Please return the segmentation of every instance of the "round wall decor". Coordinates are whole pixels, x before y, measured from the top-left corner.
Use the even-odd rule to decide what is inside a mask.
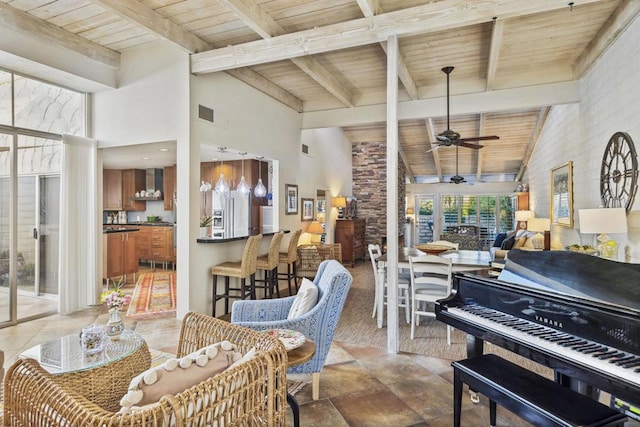
[[[610,139],[605,149],[602,161],[600,177],[600,193],[603,207],[610,208],[617,208],[621,207],[625,208],[627,212],[631,210],[637,189],[638,171],[638,164],[636,151],[631,137],[626,132],[616,132]]]

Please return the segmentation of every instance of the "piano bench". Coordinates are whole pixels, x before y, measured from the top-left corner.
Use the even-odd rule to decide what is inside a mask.
[[[535,426],[617,426],[622,427],[626,420],[626,416],[590,398],[492,354],[481,356],[451,363],[454,370],[454,427],[460,427],[463,389],[463,384],[467,384],[473,390],[486,396],[490,402],[490,426],[496,426],[496,404],[501,405]]]

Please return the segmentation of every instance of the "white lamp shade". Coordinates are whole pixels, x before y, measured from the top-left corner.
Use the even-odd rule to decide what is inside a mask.
[[[550,231],[550,218],[530,218],[527,222],[527,230],[535,232],[541,232]]]
[[[627,233],[626,209],[622,208],[599,208],[597,209],[580,209],[579,214],[580,232],[587,234],[608,234]]]
[[[531,219],[533,216],[533,211],[529,210],[520,210],[515,212],[515,217],[516,221],[528,221],[530,217]]]

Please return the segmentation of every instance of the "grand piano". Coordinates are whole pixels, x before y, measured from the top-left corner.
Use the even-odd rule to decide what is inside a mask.
[[[467,333],[467,352],[469,357],[481,355],[485,341],[501,347],[553,369],[557,381],[582,393],[596,398],[599,390],[610,393],[628,415],[638,419],[638,414],[628,407],[640,408],[640,265],[617,262],[569,251],[510,251],[503,271],[497,279],[471,273],[455,274],[452,295],[437,302],[435,310],[437,319]]]

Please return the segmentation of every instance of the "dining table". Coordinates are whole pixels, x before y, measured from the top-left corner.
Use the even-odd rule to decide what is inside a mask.
[[[437,255],[441,257],[452,260],[452,272],[476,271],[490,268],[491,260],[490,252],[486,251],[468,250],[457,250],[453,249]],[[398,251],[398,269],[410,269],[409,258],[428,254],[414,247],[401,247]],[[386,283],[387,253],[380,256],[377,260],[378,272],[378,283],[382,284]],[[375,295],[377,307],[383,307],[384,301],[384,286],[376,286],[376,295]],[[383,314],[384,310],[377,310],[377,324],[378,328],[383,328]]]

